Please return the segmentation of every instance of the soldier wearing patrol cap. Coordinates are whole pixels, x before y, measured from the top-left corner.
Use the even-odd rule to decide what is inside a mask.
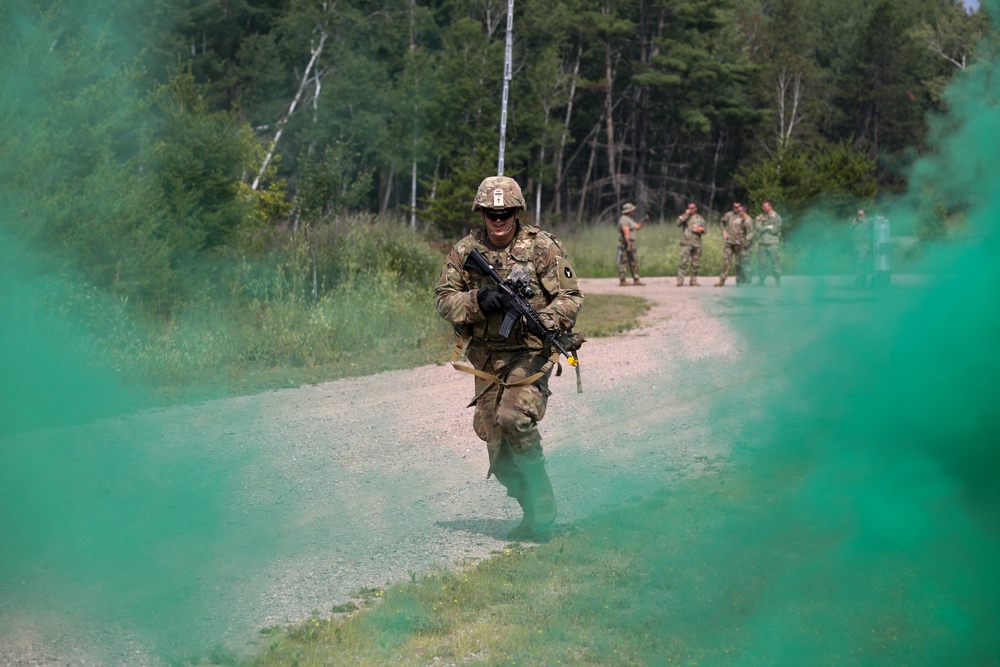
[[[490,465],[489,470],[521,506],[524,519],[507,534],[511,540],[543,540],[556,517],[556,502],[547,473],[537,424],[545,416],[549,380],[553,366],[552,352],[519,321],[505,339],[498,334],[507,308],[506,297],[489,278],[464,269],[466,260],[474,248],[479,250],[503,280],[525,279],[533,292],[529,302],[549,330],[570,331],[584,299],[575,272],[556,236],[519,220],[517,215],[526,207],[519,185],[510,177],[496,176],[482,180],[471,208],[482,216],[483,225],[455,244],[448,255],[435,289],[436,307],[440,315],[455,327],[472,368],[466,370],[476,376],[473,427],[479,438],[486,442]]]

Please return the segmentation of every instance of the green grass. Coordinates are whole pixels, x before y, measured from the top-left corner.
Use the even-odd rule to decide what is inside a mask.
[[[677,558],[681,565],[668,578],[679,582],[702,575],[688,569],[681,554],[699,543],[699,532],[692,530],[692,521],[704,528],[718,520],[716,513],[744,501],[747,489],[714,477],[690,481],[679,503],[677,494],[662,497],[636,508],[580,524],[535,549],[513,544],[475,567],[426,574],[415,581],[389,586],[377,596],[364,601],[359,611],[346,615],[320,615],[284,629],[269,630],[263,648],[248,664],[264,667],[340,664],[372,667],[393,664],[562,665],[643,665],[702,659],[709,651],[681,629],[691,625],[678,605],[678,592],[667,590],[653,568]],[[636,624],[638,613],[648,616]],[[671,631],[670,622],[681,624]],[[704,501],[710,497],[719,507]]]
[[[575,329],[586,337],[594,338],[611,336],[638,327],[640,318],[650,309],[651,305],[647,300],[640,297],[599,294],[585,295],[584,306],[581,310]]]
[[[579,275],[586,277],[610,278],[617,277],[617,266],[616,257],[618,240],[617,229],[611,223],[585,226],[560,232],[559,236],[564,242],[571,260]],[[645,277],[676,275],[679,258],[679,228],[668,222],[660,223],[648,223],[636,235],[641,275]],[[708,233],[704,236],[700,275],[717,275],[721,269],[722,239],[716,225],[710,225]]]
[[[323,242],[332,254],[325,261],[337,282],[316,299],[311,296],[309,255],[293,241],[252,263],[245,260],[219,266],[212,291],[181,305],[169,320],[146,318],[134,304],[96,300],[88,290],[72,294],[65,307],[78,310],[92,323],[104,357],[100,362],[112,366],[128,383],[150,390],[158,402],[172,403],[254,393],[445,362],[454,343],[451,327],[438,316],[434,307],[432,287],[449,243],[421,237],[399,223],[365,220],[341,230],[327,230]],[[638,326],[638,319],[649,307],[641,298],[593,295],[587,298],[576,329],[588,337],[609,336]],[[596,235],[584,236],[591,242],[598,242]]]

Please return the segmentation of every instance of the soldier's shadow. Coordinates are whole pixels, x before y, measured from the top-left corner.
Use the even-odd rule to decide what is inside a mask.
[[[519,519],[511,519],[503,520],[492,518],[469,518],[449,521],[438,521],[434,524],[443,529],[455,532],[459,531],[482,535],[504,541],[508,532],[519,523]]]
[[[438,521],[434,524],[443,529],[451,531],[459,531],[482,535],[503,541],[507,541],[507,533],[519,523],[520,519],[511,519],[505,520],[481,518],[470,518],[450,521]],[[547,532],[545,541],[560,533],[565,529],[557,523]]]

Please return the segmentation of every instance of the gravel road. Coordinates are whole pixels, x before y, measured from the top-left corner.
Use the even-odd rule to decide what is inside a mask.
[[[380,587],[439,569],[484,558],[506,546],[504,535],[519,519],[519,509],[495,480],[486,481],[487,453],[472,431],[472,378],[443,364],[147,413],[121,421],[114,428],[146,434],[149,449],[179,455],[194,441],[223,460],[240,461],[240,496],[232,499],[232,526],[261,508],[280,507],[280,521],[263,537],[273,544],[271,558],[234,568],[221,567],[189,595],[205,599],[206,617],[191,620],[223,631],[219,641],[240,651],[250,647],[260,628],[286,623],[349,601],[361,587]],[[676,288],[673,278],[650,278],[646,287],[619,287],[617,280],[581,279],[584,294],[610,293],[642,296],[654,303],[641,328],[614,338],[590,339],[581,350],[583,393],[578,394],[572,369],[550,382],[553,393],[541,431],[560,511],[557,528],[638,499],[680,478],[699,474],[727,459],[731,442],[710,438],[705,418],[711,393],[724,386],[750,381],[733,362],[746,351],[729,324],[730,318],[794,288],[712,288],[710,278],[700,288]],[[125,623],[80,640],[75,621],[22,605],[16,590],[0,581],[0,665],[160,664]],[[73,429],[72,438],[84,442],[106,437],[108,424]],[[214,604],[216,593],[226,591],[226,605]],[[755,409],[749,391],[742,411]]]

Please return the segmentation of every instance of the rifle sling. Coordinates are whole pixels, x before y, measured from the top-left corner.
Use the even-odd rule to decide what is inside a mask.
[[[477,376],[488,381],[493,384],[497,384],[505,388],[510,388],[526,386],[535,382],[545,375],[559,359],[559,350],[554,351],[547,361],[539,371],[523,379],[508,383],[493,375],[470,366],[464,366],[457,363],[460,356],[464,355],[466,349],[471,341],[470,337],[461,337],[457,342],[450,359],[451,364],[455,370]],[[491,386],[487,385],[482,391],[477,394],[467,407],[473,407],[481,397]]]

